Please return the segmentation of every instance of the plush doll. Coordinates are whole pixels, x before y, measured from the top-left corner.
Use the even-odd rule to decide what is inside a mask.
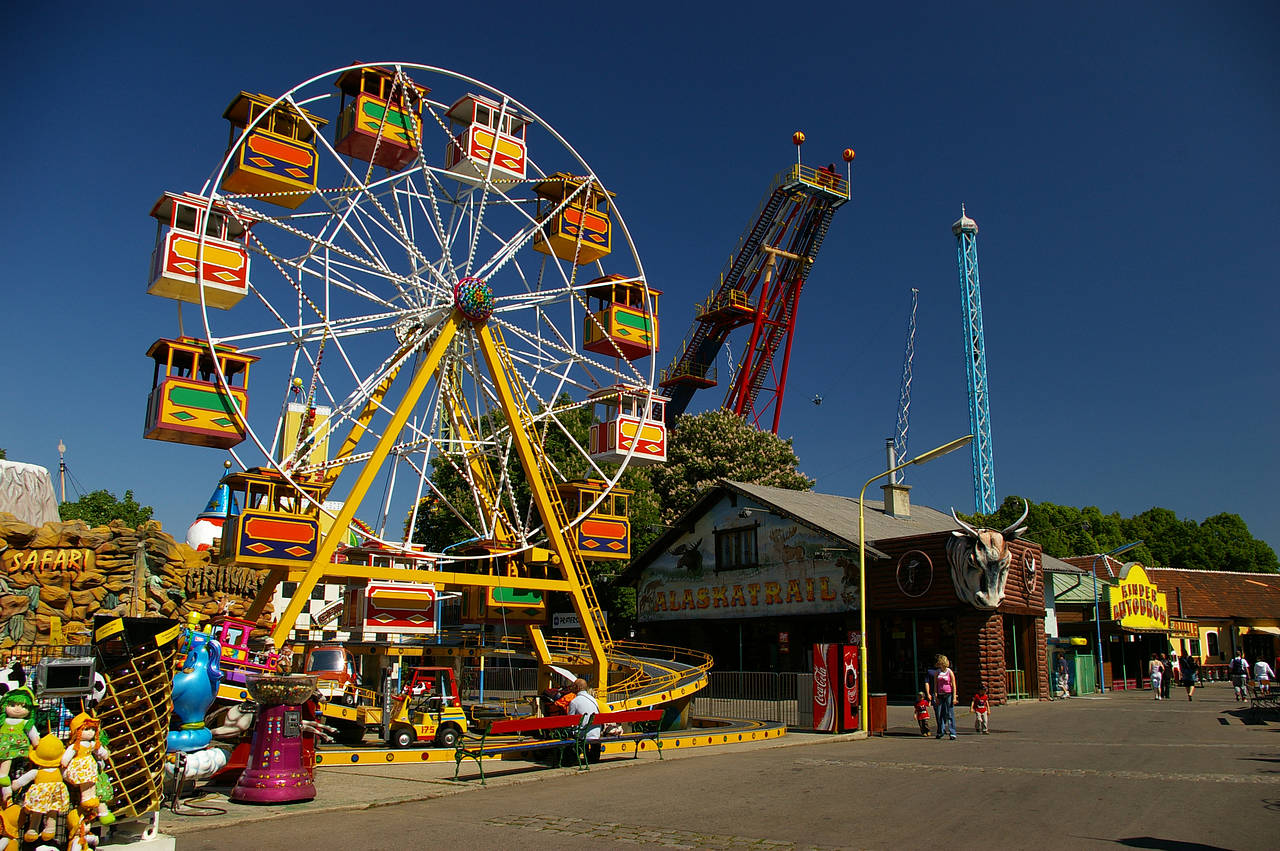
[[[67,816],[67,831],[68,837],[67,851],[88,851],[98,845],[98,838],[90,829],[89,819],[76,809],[72,809]]]
[[[26,828],[23,839],[27,842],[34,842],[38,839],[47,842],[54,838],[57,825],[57,816],[70,811],[70,796],[61,771],[61,759],[66,749],[58,737],[51,733],[40,738],[37,745],[28,751],[28,760],[33,767],[13,781],[12,788],[16,790],[30,785],[23,798],[22,806]],[[38,832],[33,828],[38,818],[43,820],[42,829]]]
[[[3,802],[7,805],[11,797],[10,782],[10,772],[13,760],[25,756],[29,750],[38,743],[39,737],[35,729],[34,713],[36,702],[33,694],[29,688],[19,687],[0,696],[0,706],[3,710],[3,717],[0,721],[0,786],[3,790]]]
[[[20,806],[15,804],[4,807],[0,812],[0,851],[5,851],[9,849],[16,851],[20,850],[21,818],[22,811]]]
[[[99,777],[99,760],[106,761],[110,753],[99,741],[100,723],[98,719],[82,711],[72,719],[70,726],[70,746],[60,758],[65,781],[78,787],[79,795],[79,808],[91,815],[95,812],[101,824],[110,825],[116,820],[109,810],[106,802],[99,798],[96,791]]]

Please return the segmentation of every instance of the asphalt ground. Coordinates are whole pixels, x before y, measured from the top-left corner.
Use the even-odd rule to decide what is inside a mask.
[[[1193,702],[1178,688],[1170,701],[1154,701],[1148,693],[1124,693],[994,708],[990,736],[975,735],[968,712],[960,714],[958,741],[915,735],[909,707],[891,706],[888,735],[862,740],[795,733],[771,742],[684,751],[603,762],[586,772],[505,762],[485,767],[489,785],[452,782],[453,764],[319,769],[317,801],[283,807],[256,808],[224,803],[226,816],[162,816],[161,829],[178,837],[180,849],[418,848],[452,846],[513,849],[594,848],[617,846],[720,848],[893,848],[943,845],[952,848],[1040,848],[1273,849],[1280,845],[1280,714],[1253,720],[1224,683],[1199,688]]]

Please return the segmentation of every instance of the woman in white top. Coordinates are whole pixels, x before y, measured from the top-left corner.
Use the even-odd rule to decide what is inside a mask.
[[[1157,655],[1153,653],[1150,658],[1149,665],[1149,670],[1150,684],[1153,691],[1155,700],[1161,700],[1162,681],[1164,671],[1164,667]]]
[[[1269,681],[1275,677],[1275,672],[1267,662],[1263,658],[1259,657],[1253,666],[1254,672],[1254,678],[1257,682],[1259,691],[1264,694],[1269,694]]]

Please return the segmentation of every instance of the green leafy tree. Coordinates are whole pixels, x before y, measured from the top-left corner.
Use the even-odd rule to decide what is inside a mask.
[[[0,460],[7,460],[7,454],[6,449],[0,448]]]
[[[666,464],[651,469],[650,477],[660,508],[661,523],[671,524],[721,478],[793,490],[811,490],[814,480],[800,472],[792,441],[755,428],[733,413],[718,409],[695,415],[683,415],[677,420],[668,440],[668,459]]]
[[[59,513],[62,520],[80,519],[92,526],[105,525],[114,520],[120,520],[129,526],[135,528],[152,519],[154,508],[141,505],[135,500],[132,490],[126,490],[124,498],[120,499],[107,490],[101,489],[84,495],[74,502],[63,502],[59,507]]]
[[[1155,507],[1128,519],[1116,513],[1104,514],[1094,505],[1079,509],[1045,502],[1029,504],[1027,537],[1040,543],[1047,554],[1060,558],[1106,552],[1137,540],[1144,542],[1140,546],[1126,553],[1124,557],[1154,567],[1252,572],[1280,572],[1280,562],[1270,545],[1253,537],[1242,518],[1235,514],[1217,514],[1198,524],[1194,520],[1181,519],[1170,509]],[[1007,496],[993,515],[959,515],[968,522],[994,528],[1005,528],[1018,518],[1024,509],[1022,497]]]

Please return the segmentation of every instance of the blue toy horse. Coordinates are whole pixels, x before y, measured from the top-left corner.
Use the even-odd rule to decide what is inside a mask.
[[[173,682],[173,711],[180,728],[169,732],[166,741],[168,752],[192,752],[201,750],[210,744],[213,736],[204,723],[205,716],[217,693],[219,683],[223,676],[220,666],[221,644],[209,634],[184,627],[182,648],[187,652],[180,672],[175,675]]]

